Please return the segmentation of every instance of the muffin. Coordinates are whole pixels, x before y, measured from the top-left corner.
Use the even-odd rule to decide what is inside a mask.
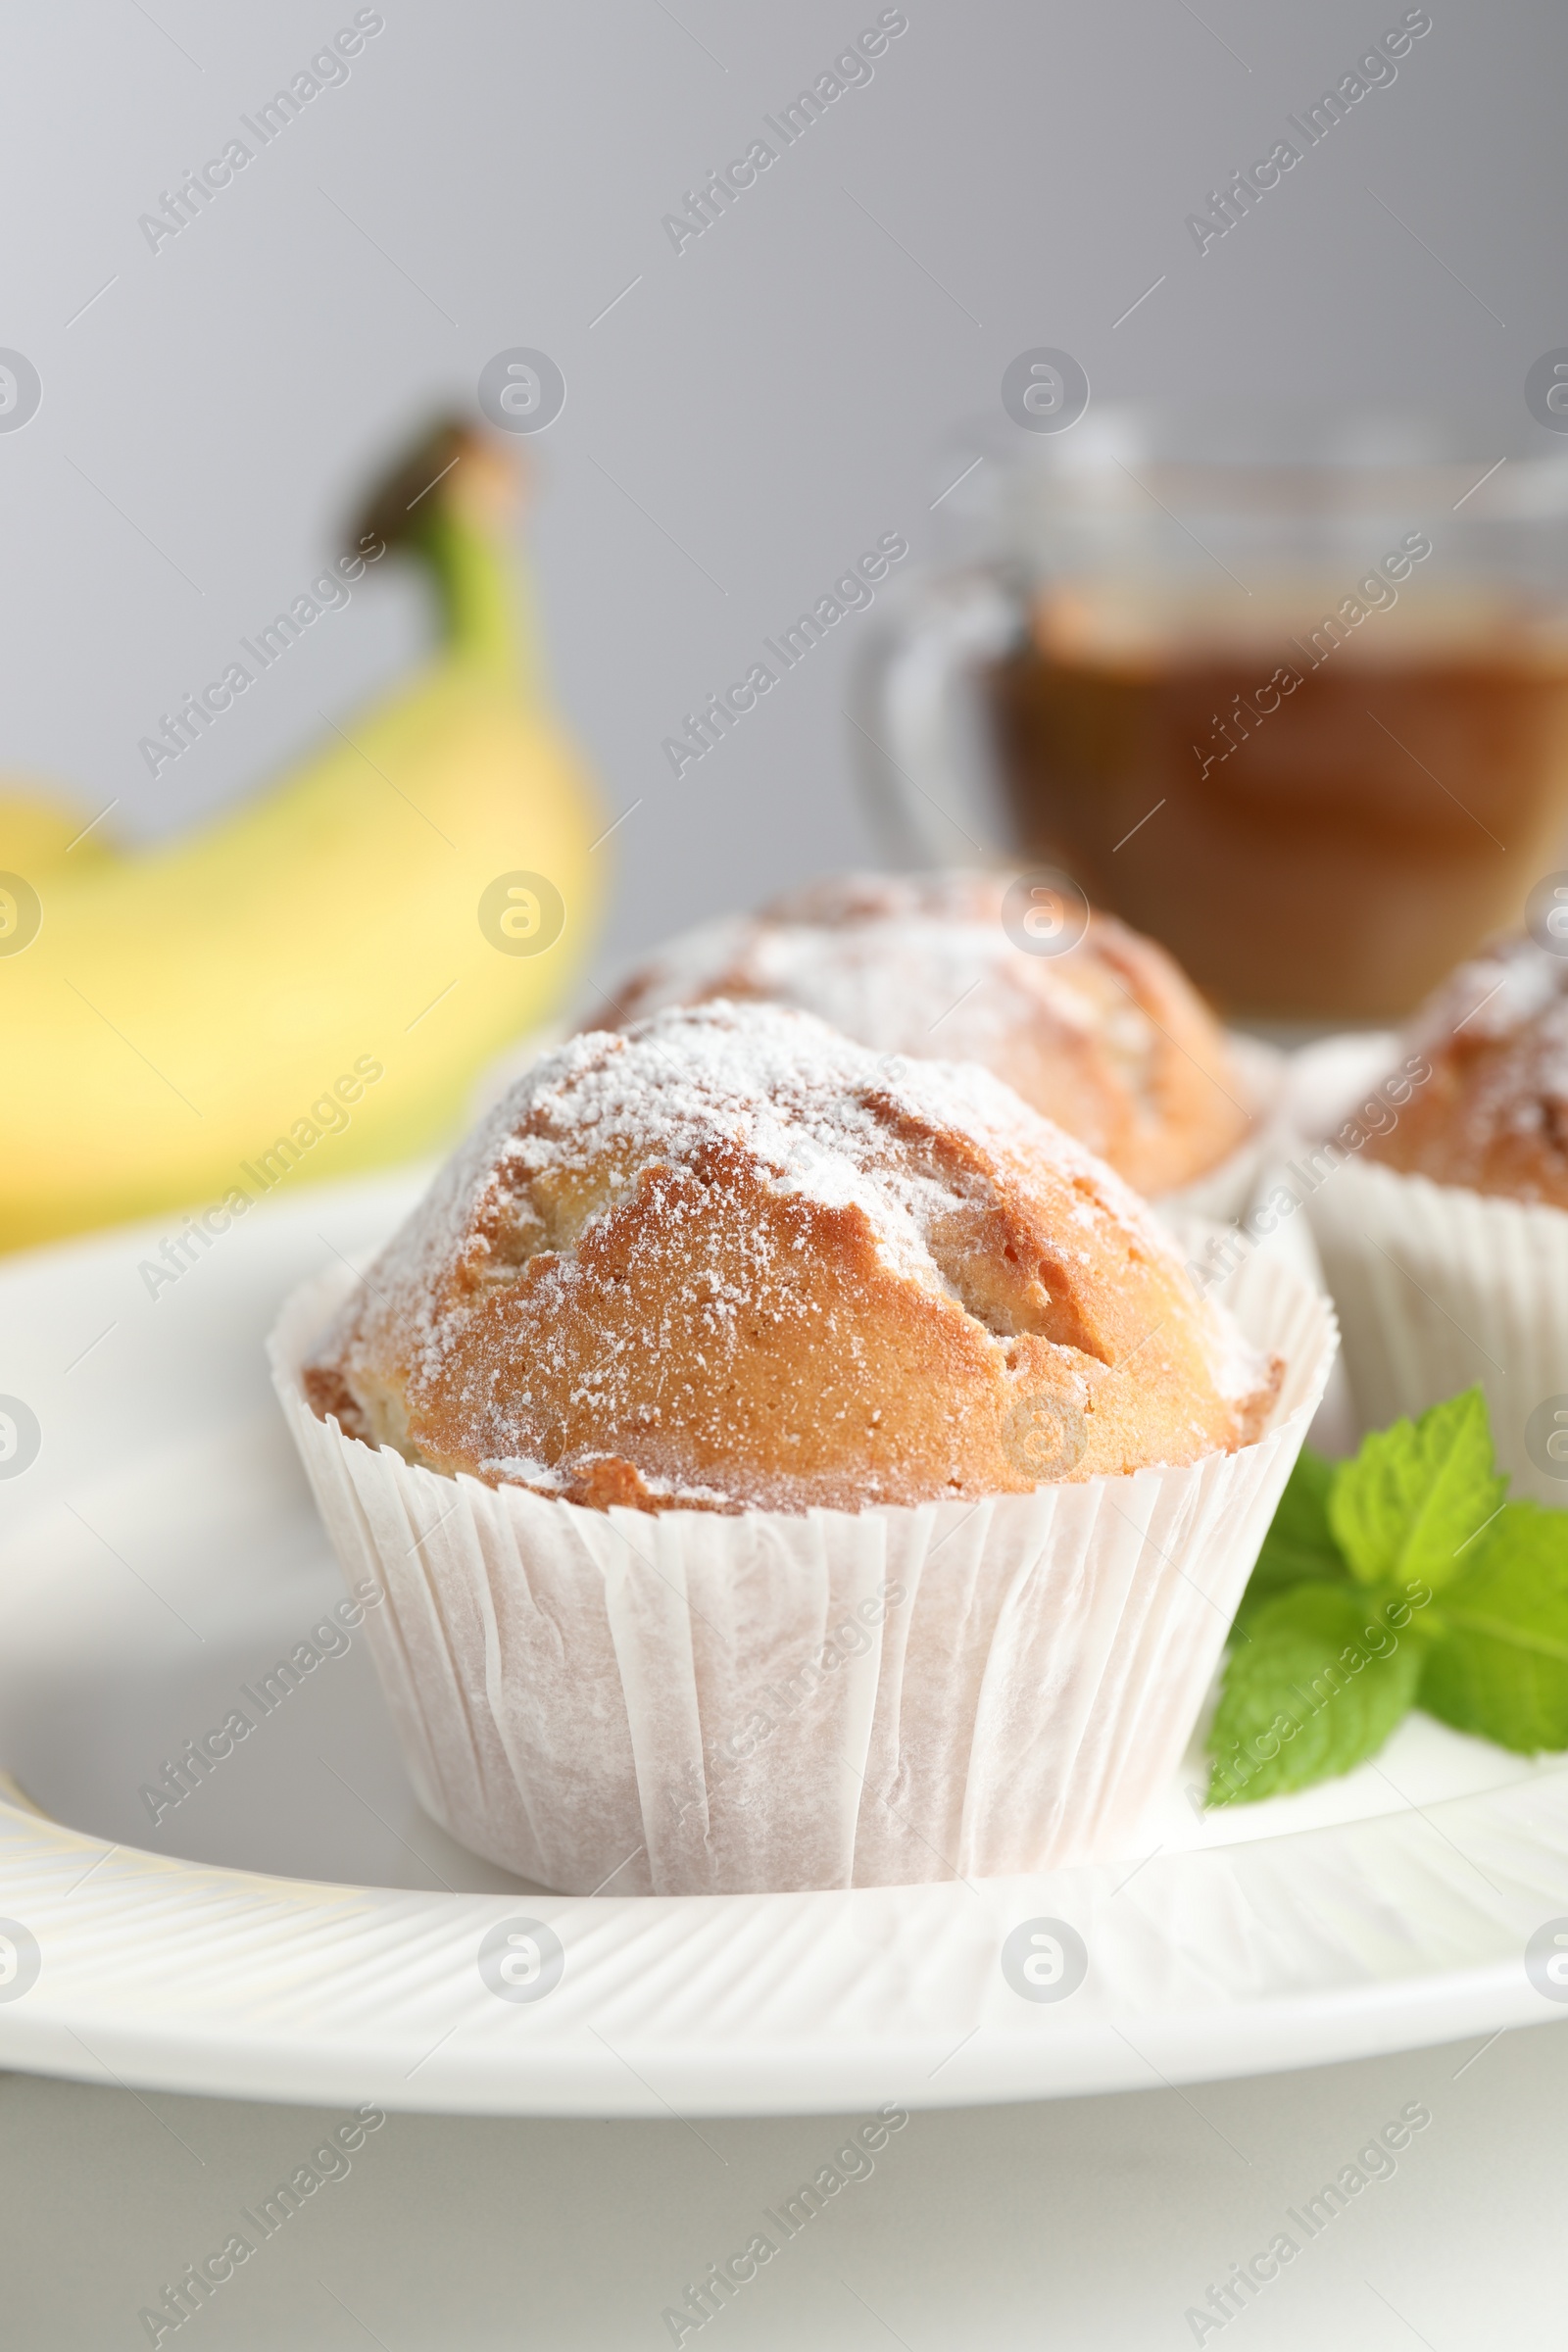
[[[1170,1194],[1214,1169],[1247,1141],[1257,1111],[1258,1074],[1248,1072],[1200,997],[1162,948],[1107,915],[1093,912],[1078,944],[1054,955],[1031,954],[1013,943],[1004,919],[1008,874],[957,870],[906,876],[874,874],[839,876],[776,901],[757,913],[710,922],[670,942],[612,991],[617,1020],[631,1026],[664,1006],[721,999],[776,1002],[812,1012],[884,1055],[977,1060],[1147,1195]]]
[[[912,1062],[894,1080],[875,1053],[789,1007],[717,1003],[661,1012],[637,1032],[580,1035],[536,1064],[462,1149],[359,1284],[340,1266],[295,1296],[271,1341],[277,1390],[347,1574],[381,1585],[370,1639],[418,1795],[454,1837],[532,1881],[568,1891],[690,1893],[900,1883],[1125,1850],[1179,1761],[1243,1586],[1325,1379],[1334,1345],[1329,1309],[1289,1269],[1258,1259],[1241,1269],[1235,1314],[1200,1300],[1166,1233],[1117,1176],[978,1067]]]
[[[1499,1461],[1521,1492],[1547,1503],[1568,1504],[1568,1464],[1546,1449],[1568,1408],[1568,964],[1528,937],[1509,937],[1458,967],[1418,1012],[1402,1040],[1332,1042],[1313,1051],[1319,1069],[1340,1065],[1365,1098],[1348,1137],[1354,1153],[1312,1191],[1308,1204],[1313,1231],[1344,1326],[1347,1369],[1362,1422],[1380,1426],[1479,1382],[1487,1391]],[[1315,1122],[1320,1134],[1332,1125],[1326,1102]]]
[[[1432,1071],[1396,1126],[1367,1146],[1372,1159],[1440,1184],[1568,1210],[1568,962],[1527,937],[1502,939],[1455,970],[1415,1017],[1406,1043],[1429,1063]]]
[[[725,1002],[658,1013],[637,1034],[589,1033],[536,1065],[452,1165],[307,1372],[307,1395],[350,1435],[396,1446],[409,1461],[601,1507],[805,1510],[1027,1492],[1049,1475],[1083,1479],[1231,1450],[1257,1435],[1279,1378],[1200,1300],[1148,1209],[1109,1170],[977,1066],[914,1062],[891,1084],[876,1055],[804,1012]]]

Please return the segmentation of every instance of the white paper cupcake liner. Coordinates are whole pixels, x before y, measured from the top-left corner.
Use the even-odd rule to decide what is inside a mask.
[[[1180,1189],[1158,1197],[1155,1204],[1162,1213],[1202,1217],[1224,1224],[1238,1219],[1251,1202],[1260,1177],[1278,1151],[1281,1113],[1288,1100],[1288,1065],[1286,1056],[1275,1048],[1244,1033],[1230,1032],[1227,1042],[1254,1107],[1254,1124],[1244,1142],[1211,1168]]]
[[[1201,1252],[1190,1261],[1189,1270],[1204,1295],[1223,1296],[1217,1282],[1246,1255],[1261,1253],[1286,1266],[1319,1296],[1330,1298],[1330,1288],[1309,1220],[1300,1208],[1282,1216],[1277,1213],[1278,1187],[1295,1190],[1280,1158],[1259,1162],[1250,1195],[1241,1210],[1222,1227],[1204,1220],[1203,1232],[1210,1250],[1219,1250],[1218,1260]],[[1347,1375],[1343,1350],[1336,1353],[1316,1413],[1307,1431],[1306,1443],[1332,1459],[1355,1452],[1362,1427]],[[1178,1237],[1192,1229],[1193,1220],[1169,1211],[1162,1200],[1152,1205]],[[1250,1214],[1256,1206],[1273,1202],[1277,1205],[1266,1232],[1253,1227]],[[1276,1152],[1283,1148],[1278,1133],[1273,1139]]]
[[[1381,1427],[1479,1383],[1486,1391],[1499,1466],[1511,1473],[1512,1492],[1560,1507],[1568,1503],[1568,1457],[1558,1465],[1545,1445],[1551,1436],[1566,1456],[1568,1447],[1543,1408],[1560,1399],[1568,1433],[1568,1214],[1356,1161],[1341,1167],[1313,1198],[1310,1214],[1343,1328],[1349,1382],[1363,1427]]]
[[[1245,1033],[1232,1032],[1228,1041],[1258,1106],[1256,1125],[1244,1144],[1218,1166],[1180,1191],[1157,1198],[1151,1203],[1163,1220],[1179,1231],[1184,1221],[1197,1216],[1243,1233],[1242,1248],[1261,1250],[1290,1264],[1314,1289],[1326,1295],[1329,1287],[1307,1218],[1298,1213],[1276,1221],[1266,1235],[1254,1235],[1243,1223],[1256,1204],[1268,1200],[1283,1178],[1282,1164],[1297,1145],[1297,1073],[1302,1059]],[[1323,1453],[1335,1457],[1354,1451],[1360,1429],[1342,1356],[1337,1356],[1307,1441]],[[1342,1071],[1335,1080],[1343,1089]]]
[[[1533,1417],[1568,1393],[1568,1212],[1430,1182],[1356,1155],[1346,1159],[1309,1192],[1307,1210],[1342,1326],[1345,1365],[1360,1429],[1380,1428],[1479,1383],[1486,1390],[1499,1464],[1511,1474],[1513,1493],[1558,1506],[1568,1503],[1568,1458],[1558,1464],[1544,1443],[1555,1431],[1532,1427]],[[1316,1141],[1338,1130],[1400,1058],[1400,1043],[1393,1033],[1327,1038],[1296,1057],[1288,1092],[1287,1113],[1298,1165]]]
[[[387,1598],[366,1624],[418,1800],[458,1840],[523,1877],[562,1892],[697,1894],[846,1887],[1024,1872],[1135,1849],[1141,1826],[1179,1764],[1245,1584],[1327,1377],[1337,1344],[1331,1309],[1288,1266],[1260,1255],[1238,1270],[1227,1298],[1249,1338],[1286,1357],[1284,1386],[1265,1438],[1232,1456],[984,1500],[841,1513],[603,1512],[415,1467],[316,1418],[299,1386],[301,1363],[354,1278],[337,1268],[292,1295],[269,1343],[281,1403],[347,1577],[377,1577]]]

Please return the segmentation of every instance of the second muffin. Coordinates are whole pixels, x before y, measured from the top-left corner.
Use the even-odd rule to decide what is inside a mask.
[[[771,1001],[810,1011],[886,1056],[978,1060],[1041,1112],[1073,1134],[1146,1196],[1174,1192],[1207,1173],[1245,1142],[1257,1114],[1256,1089],[1206,1005],[1163,949],[1109,916],[1095,911],[1081,940],[1061,954],[1033,954],[1017,946],[1004,923],[1008,873],[957,869],[914,875],[853,874],[830,878],[750,914],[720,918],[670,941],[613,990],[613,1010],[627,1026],[667,1005],[719,999]]]

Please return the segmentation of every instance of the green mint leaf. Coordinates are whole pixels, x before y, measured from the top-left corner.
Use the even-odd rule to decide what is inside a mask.
[[[1476,1387],[1430,1409],[1415,1422],[1401,1421],[1365,1439],[1356,1457],[1339,1467],[1328,1502],[1329,1523],[1352,1574],[1365,1584],[1401,1585],[1418,1578],[1437,1592],[1466,1571],[1466,1553],[1502,1505],[1508,1481],[1496,1473],[1483,1391]]]
[[[1484,1544],[1479,1560],[1446,1591],[1442,1605],[1443,1635],[1432,1643],[1425,1659],[1418,1703],[1456,1730],[1476,1734],[1520,1753],[1568,1748],[1568,1513],[1522,1501],[1506,1505]]]
[[[1259,1607],[1249,1628],[1250,1638],[1230,1653],[1208,1744],[1212,1767],[1209,1803],[1247,1802],[1291,1791],[1345,1772],[1378,1751],[1414,1701],[1421,1671],[1423,1643],[1392,1629],[1373,1597],[1331,1582],[1307,1582]]]
[[[1348,1573],[1328,1522],[1328,1500],[1335,1477],[1335,1465],[1309,1448],[1303,1448],[1294,1467],[1240,1605],[1236,1620],[1237,1630],[1246,1630],[1260,1607],[1305,1580],[1349,1583]]]

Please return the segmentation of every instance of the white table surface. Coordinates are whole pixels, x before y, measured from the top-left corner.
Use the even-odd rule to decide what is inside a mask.
[[[1186,2309],[1255,2252],[1407,2102],[1424,2103],[1433,2121],[1239,2316],[1201,2339],[1259,2352],[1455,2352],[1560,2342],[1568,2276],[1568,2037],[1545,2025],[1477,2042],[1244,2082],[1004,2108],[918,2115],[700,2331],[683,2340],[749,2352],[783,2347],[1152,2352],[1197,2341]],[[348,2176],[323,2184],[165,2345],[200,2343],[209,2352],[489,2351],[523,2346],[605,2352],[672,2342],[662,2314],[708,2266],[742,2249],[772,2209],[844,2144],[844,2119],[683,2123],[519,2123],[392,2115],[354,2157]],[[137,2313],[318,2146],[338,2112],[127,2092],[14,2075],[0,2078],[0,2340],[17,2352],[105,2352],[150,2340]]]

